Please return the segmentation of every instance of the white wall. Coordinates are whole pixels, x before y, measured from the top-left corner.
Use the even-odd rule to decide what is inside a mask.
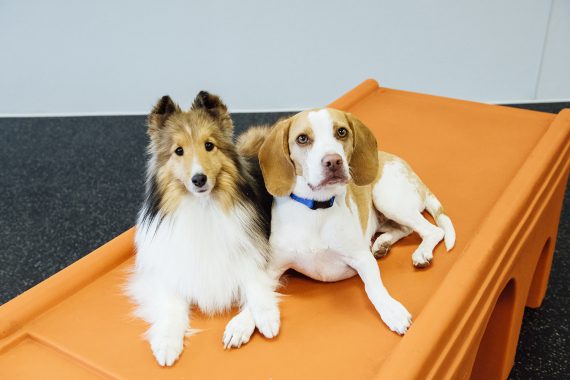
[[[233,111],[295,109],[326,104],[367,77],[374,77],[384,86],[483,101],[512,101],[555,98],[570,99],[570,12],[568,0],[414,0],[317,1],[301,0],[279,1],[258,0],[222,1],[217,0],[189,1],[108,0],[94,1],[52,0],[0,0],[0,114],[53,114],[146,113],[157,98],[167,92],[187,107],[197,90],[205,89],[220,93]]]
[[[570,0],[554,0],[549,25],[547,37],[544,46],[544,52],[540,75],[538,82],[536,98],[541,99],[547,98],[558,99],[570,99]]]

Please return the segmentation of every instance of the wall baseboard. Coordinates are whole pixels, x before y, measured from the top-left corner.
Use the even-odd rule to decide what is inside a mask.
[[[566,103],[570,102],[570,98],[566,99],[550,99],[538,100],[526,99],[512,100],[490,101],[486,101],[483,103],[500,105],[521,104],[534,104],[557,103]]]
[[[136,111],[134,112],[88,112],[66,113],[35,113],[25,114],[13,113],[0,113],[0,118],[40,118],[63,117],[98,117],[121,116],[145,116],[149,113],[146,111]],[[489,101],[483,102],[487,104],[504,105],[530,105],[553,104],[560,103],[561,106],[570,103],[570,98],[568,99],[549,99],[537,101],[535,100],[511,100]],[[235,114],[246,114],[253,113],[257,114],[268,113],[283,113],[298,112],[309,108],[311,107],[300,107],[295,109],[288,108],[282,109],[240,109],[230,110],[230,113]]]

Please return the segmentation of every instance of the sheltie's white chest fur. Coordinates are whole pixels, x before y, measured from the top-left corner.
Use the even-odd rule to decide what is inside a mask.
[[[150,225],[139,227],[136,236],[137,255],[136,266],[137,277],[152,280],[144,282],[151,284],[159,283],[170,291],[178,293],[190,303],[198,305],[203,312],[210,314],[226,310],[239,300],[243,285],[243,279],[258,275],[265,264],[262,254],[253,239],[247,228],[248,215],[242,206],[236,205],[229,212],[225,212],[211,197],[199,198],[189,196],[183,198],[177,210],[171,215],[165,216],[160,222],[160,216],[154,218]]]

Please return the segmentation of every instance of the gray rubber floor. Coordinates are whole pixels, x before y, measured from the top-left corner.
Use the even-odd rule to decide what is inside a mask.
[[[113,117],[26,118],[22,119],[0,118],[0,242],[0,305],[72,263],[133,225],[142,197],[144,175],[146,135],[145,116]],[[570,288],[570,196],[567,191],[560,225],[558,241],[548,293],[542,307],[537,310],[526,310],[514,369],[511,374],[511,379],[568,379],[570,350],[568,341]],[[233,114],[237,134],[250,125],[272,122],[284,114]],[[540,104],[520,106],[548,112],[557,112],[561,108],[570,104]]]

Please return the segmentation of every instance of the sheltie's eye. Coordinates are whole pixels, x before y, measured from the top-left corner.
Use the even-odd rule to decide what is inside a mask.
[[[214,148],[214,144],[210,142],[206,142],[205,145],[206,152],[207,151],[212,151]]]
[[[177,147],[175,150],[175,154],[179,156],[182,156],[184,153],[184,151],[182,147]]]

